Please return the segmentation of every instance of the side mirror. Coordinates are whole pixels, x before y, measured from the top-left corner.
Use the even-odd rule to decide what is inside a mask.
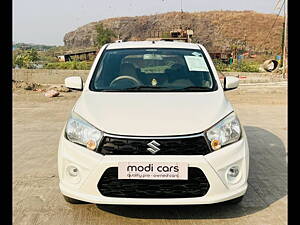
[[[73,76],[71,77],[67,77],[65,80],[65,85],[67,88],[79,90],[83,90],[83,82],[81,77],[77,76]]]
[[[239,78],[232,76],[226,76],[224,79],[224,91],[226,91],[234,89],[238,87],[239,83]]]

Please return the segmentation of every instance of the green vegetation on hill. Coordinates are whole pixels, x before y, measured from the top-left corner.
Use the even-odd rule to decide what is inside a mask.
[[[43,45],[41,44],[36,44],[20,43],[15,43],[17,44],[13,44],[13,48],[15,49],[28,50],[33,49],[41,51],[47,50],[56,46]]]
[[[217,52],[221,49],[233,48],[237,46],[243,45],[246,50],[250,49],[253,51],[267,51],[276,54],[280,54],[282,50],[282,36],[284,17],[271,14],[258,13],[254,11],[210,11],[206,12],[195,12],[191,13],[171,12],[147,16],[122,17],[105,19],[98,22],[93,22],[80,27],[75,30],[65,34],[64,39],[65,46],[76,47],[90,47],[95,45],[97,33],[96,28],[99,23],[106,29],[109,29],[116,33],[119,39],[126,40],[144,40],[152,35],[157,36],[158,30],[161,36],[165,36],[169,32],[174,29],[190,27],[193,31],[193,42],[198,42],[202,44],[207,48],[209,52]],[[268,36],[271,26],[273,28]]]

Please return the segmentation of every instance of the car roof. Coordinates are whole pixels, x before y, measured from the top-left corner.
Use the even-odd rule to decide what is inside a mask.
[[[124,42],[112,43],[108,44],[107,48],[105,49],[117,49],[136,48],[174,48],[193,49],[200,49],[200,45],[192,43],[189,43],[177,41],[127,41],[129,42]]]

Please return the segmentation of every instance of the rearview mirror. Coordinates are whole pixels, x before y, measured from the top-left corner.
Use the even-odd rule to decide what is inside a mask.
[[[65,80],[65,85],[67,88],[79,90],[83,90],[83,82],[81,77],[77,76],[73,76],[71,77],[67,77]]]
[[[164,59],[160,56],[162,55],[150,54],[144,54],[143,57],[144,60],[162,60]]]
[[[224,91],[226,91],[234,89],[238,87],[239,83],[239,78],[232,76],[225,76],[224,79]]]

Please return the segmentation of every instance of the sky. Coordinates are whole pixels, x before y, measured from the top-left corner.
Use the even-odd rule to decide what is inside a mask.
[[[253,10],[262,13],[277,14],[280,7],[275,8],[278,1],[281,7],[283,0],[13,0],[13,43],[30,43],[52,45],[63,45],[63,38],[66,33],[74,30],[79,27],[89,23],[98,21],[109,18],[125,16],[137,16],[150,15],[181,10],[181,3],[183,12],[194,12],[218,10]]]

